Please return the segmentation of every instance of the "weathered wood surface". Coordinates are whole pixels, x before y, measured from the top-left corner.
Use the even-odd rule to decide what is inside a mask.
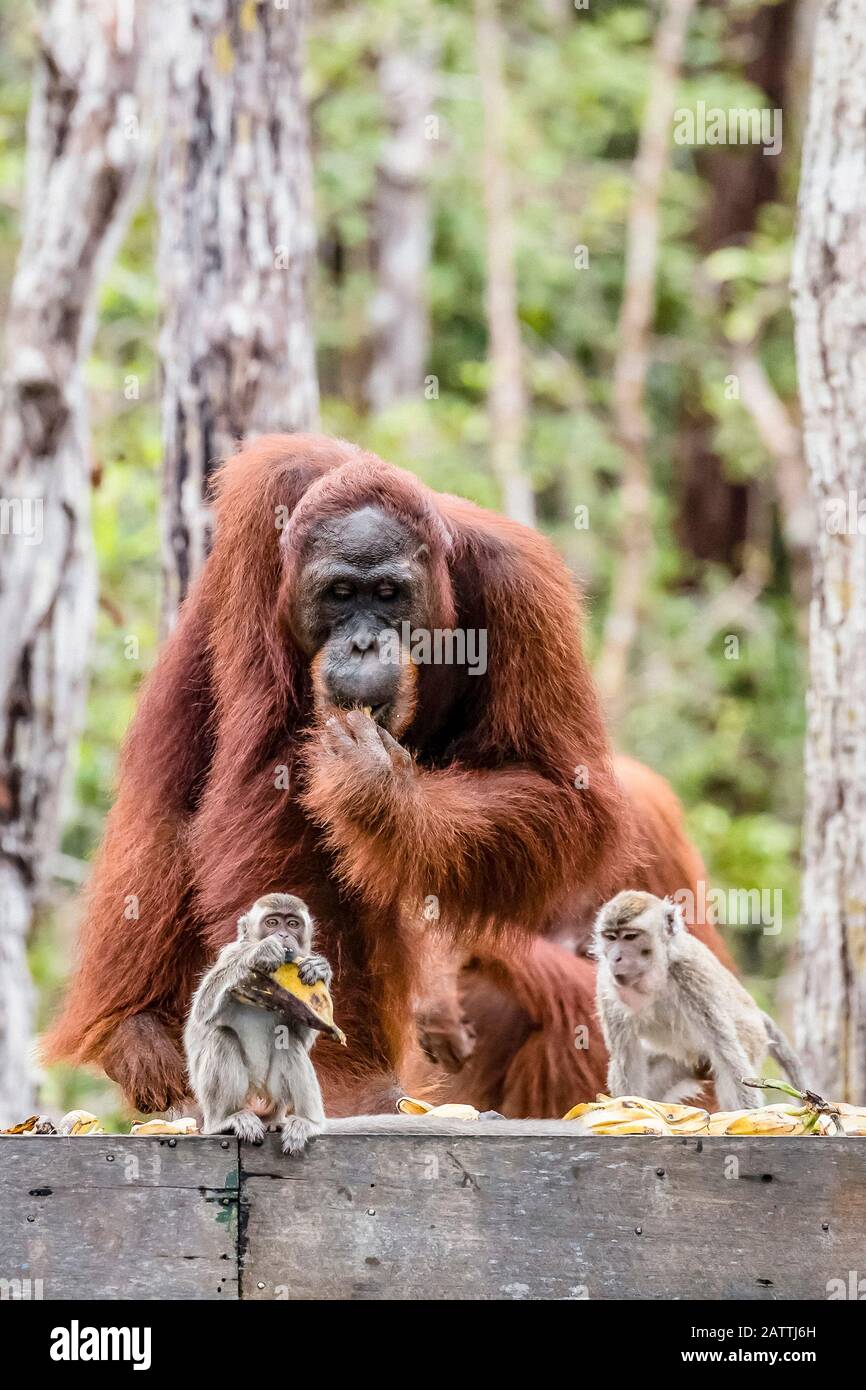
[[[0,1139],[0,1278],[42,1278],[44,1298],[327,1299],[827,1299],[829,1280],[848,1282],[850,1271],[864,1272],[866,1244],[866,1144],[856,1139],[583,1139],[565,1122],[487,1122],[467,1124],[377,1118],[334,1121],[303,1159],[284,1158],[274,1135],[259,1149],[217,1139],[93,1138]]]
[[[857,1140],[580,1138],[563,1122],[494,1122],[444,1128],[396,1119],[391,1134],[365,1134],[364,1120],[337,1122],[302,1162],[285,1162],[272,1141],[243,1157],[242,1200],[246,1216],[241,1285],[243,1298],[338,1299],[827,1298],[827,1280],[863,1267],[866,1248],[866,1147]]]
[[[0,1279],[42,1281],[40,1295],[47,1300],[70,1299],[236,1299],[238,1295],[237,1261],[238,1143],[214,1138],[161,1139],[112,1136],[40,1137],[0,1138]]]

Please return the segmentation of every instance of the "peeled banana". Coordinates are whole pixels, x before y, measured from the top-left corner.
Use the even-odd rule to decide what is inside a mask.
[[[295,998],[310,1016],[302,1020],[310,1026],[324,1032],[344,1046],[348,1045],[346,1035],[334,1022],[332,999],[328,988],[322,981],[312,985],[305,985],[300,978],[299,965],[303,963],[299,961],[279,966],[272,974],[270,978],[289,994]]]

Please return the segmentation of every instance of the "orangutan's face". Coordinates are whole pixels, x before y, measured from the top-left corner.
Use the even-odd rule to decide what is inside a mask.
[[[325,715],[329,707],[366,709],[377,722],[397,735],[409,723],[414,703],[414,670],[405,651],[405,635],[414,625],[424,625],[427,551],[406,526],[377,507],[368,506],[322,523],[311,538],[300,574],[296,628],[313,660],[314,683],[319,711]]]

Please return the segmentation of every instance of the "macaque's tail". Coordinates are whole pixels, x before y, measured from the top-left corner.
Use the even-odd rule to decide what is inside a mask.
[[[769,1047],[770,1055],[783,1066],[792,1084],[799,1090],[805,1090],[805,1085],[801,1062],[775,1021],[764,1012],[763,1017],[769,1040]]]

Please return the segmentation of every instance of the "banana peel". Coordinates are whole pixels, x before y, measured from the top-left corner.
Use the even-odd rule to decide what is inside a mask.
[[[158,1135],[193,1135],[199,1133],[197,1123],[193,1117],[185,1117],[174,1120],[163,1120],[157,1119],[144,1121],[131,1126],[130,1134],[139,1136]]]
[[[313,985],[303,984],[298,969],[303,960],[282,964],[270,974],[255,970],[232,991],[237,1000],[271,1011],[297,1024],[323,1032],[342,1045],[347,1046],[346,1034],[334,1023],[332,999],[328,987],[320,981]]]
[[[573,1107],[563,1118],[577,1123],[580,1133],[591,1135],[649,1135],[658,1137],[671,1135],[675,1132],[652,1102],[638,1097],[625,1097],[613,1098],[601,1094],[595,1102],[587,1102]]]
[[[269,977],[300,1004],[310,1017],[304,1019],[307,1025],[325,1033],[343,1046],[347,1045],[346,1034],[334,1023],[333,1003],[328,987],[321,981],[313,985],[304,985],[299,974],[299,965],[303,962],[292,962],[281,966]]]
[[[718,1112],[710,1117],[709,1135],[791,1136],[822,1132],[811,1122],[816,1118],[808,1108],[789,1104],[779,1104],[759,1108],[728,1112]]]
[[[437,1106],[432,1105],[427,1102],[404,1096],[397,1101],[396,1107],[398,1112],[404,1115],[419,1116],[429,1116],[442,1119],[454,1119],[472,1121],[478,1120],[482,1113],[470,1105],[457,1103],[448,1103]]]
[[[91,1134],[104,1134],[105,1132],[101,1127],[100,1122],[96,1116],[84,1110],[72,1110],[63,1116],[58,1125],[58,1132],[63,1135],[76,1136]]]
[[[573,1107],[563,1118],[580,1121],[584,1132],[626,1134],[630,1133],[683,1135],[708,1133],[709,1113],[698,1107],[649,1100],[642,1097],[629,1096],[613,1098],[602,1093],[596,1096],[596,1101]]]
[[[57,1134],[58,1131],[50,1117],[33,1115],[21,1122],[8,1128],[0,1130],[0,1134],[6,1135],[49,1134]]]

